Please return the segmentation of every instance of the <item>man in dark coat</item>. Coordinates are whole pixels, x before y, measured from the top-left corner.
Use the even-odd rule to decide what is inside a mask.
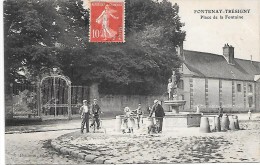
[[[221,119],[222,117],[224,112],[222,106],[223,105],[220,105],[218,114]]]
[[[158,133],[161,133],[162,131],[163,119],[165,115],[163,107],[160,105],[158,100],[154,100],[154,104],[152,108],[152,112],[151,110],[149,117],[153,117],[152,116],[154,112],[155,114],[157,129]]]
[[[93,121],[91,125],[92,127],[95,123],[96,121],[97,124],[97,129],[101,128],[100,127],[100,114],[101,112],[100,107],[97,103],[97,99],[93,99],[95,100],[92,102],[94,102],[92,106],[92,109]]]

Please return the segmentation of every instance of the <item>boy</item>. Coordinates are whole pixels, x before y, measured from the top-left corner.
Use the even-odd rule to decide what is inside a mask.
[[[84,130],[84,126],[86,123],[86,133],[90,132],[89,131],[89,117],[90,111],[89,113],[90,109],[88,103],[87,105],[87,100],[83,100],[83,104],[80,108],[80,112],[82,120],[81,125],[81,132],[82,134]]]

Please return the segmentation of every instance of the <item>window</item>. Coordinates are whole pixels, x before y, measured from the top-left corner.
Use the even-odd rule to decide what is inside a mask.
[[[248,101],[249,107],[252,107],[253,103],[253,97],[251,95],[249,98],[248,96]]]
[[[181,99],[184,100],[185,100],[184,95],[181,95]]]
[[[178,88],[180,89],[184,89],[184,84],[183,80],[180,80],[178,84]]]
[[[249,84],[248,87],[248,92],[253,92],[252,85],[253,84]]]
[[[237,84],[237,92],[241,92],[241,84]]]

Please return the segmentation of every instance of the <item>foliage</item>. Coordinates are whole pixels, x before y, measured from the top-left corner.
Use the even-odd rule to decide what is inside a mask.
[[[95,82],[100,82],[100,88],[102,93],[117,93],[138,94],[161,93],[160,87],[166,83],[171,74],[171,70],[179,67],[181,63],[176,54],[175,47],[181,44],[184,40],[185,36],[185,32],[181,30],[182,24],[178,15],[178,6],[172,4],[166,0],[161,2],[149,0],[126,0],[126,20],[125,24],[126,38],[126,43],[117,44],[113,43],[104,44],[88,43],[88,36],[89,22],[88,18],[89,12],[83,8],[82,1],[78,0],[66,0],[42,1],[32,0],[28,2],[23,0],[10,0],[5,2],[4,6],[5,42],[5,70],[10,80],[32,80],[36,77],[50,71],[51,67],[55,66],[59,67],[62,73],[70,77],[74,85],[85,85]],[[24,75],[18,74],[19,70],[23,70]]]

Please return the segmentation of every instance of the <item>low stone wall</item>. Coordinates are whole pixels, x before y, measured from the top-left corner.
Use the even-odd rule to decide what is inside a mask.
[[[122,114],[124,114],[124,107],[128,106],[131,110],[136,109],[137,109],[139,103],[141,103],[142,109],[145,114],[147,114],[147,107],[150,105],[152,108],[153,102],[156,99],[160,101],[161,101],[163,107],[167,112],[169,107],[166,105],[165,105],[163,101],[167,99],[167,97],[161,96],[152,96],[132,95],[104,95],[100,94],[99,97],[99,103],[103,112],[113,114],[114,116]]]

